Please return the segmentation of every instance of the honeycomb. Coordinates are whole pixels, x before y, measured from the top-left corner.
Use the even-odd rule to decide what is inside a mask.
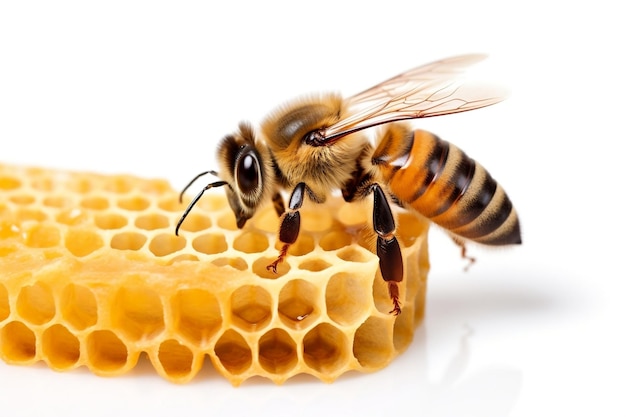
[[[187,202],[179,203],[177,192],[164,180],[58,171],[0,164],[0,355],[7,363],[29,365],[41,360],[54,370],[65,371],[84,366],[97,375],[120,375],[132,369],[144,351],[158,374],[176,383],[187,383],[198,373],[207,357],[217,371],[235,386],[256,375],[278,383],[303,372],[329,383],[348,370],[367,372],[382,368],[407,347],[424,313],[427,272],[429,268],[426,239],[428,224],[408,213],[398,213],[398,236],[402,246],[406,273],[399,290],[403,311],[398,317],[388,314],[393,307],[378,270],[378,259],[371,251],[375,237],[370,227],[371,206],[366,203],[348,205],[336,197],[324,205],[304,204],[301,234],[276,273],[266,270],[281,246],[276,237],[279,221],[271,206],[260,212],[241,230],[237,229],[234,216],[221,192],[209,193],[197,204],[175,237],[174,228]]]

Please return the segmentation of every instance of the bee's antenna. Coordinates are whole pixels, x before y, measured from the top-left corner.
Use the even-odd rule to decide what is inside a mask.
[[[179,230],[182,224],[191,210],[199,200],[203,196],[204,192],[212,188],[219,187],[227,185],[230,186],[227,181],[216,181],[218,182],[211,183],[205,186],[193,199],[189,204],[183,213],[176,226],[175,231],[176,236],[180,235],[179,234]],[[183,191],[187,189],[190,185],[200,177],[209,173],[213,175],[218,175],[213,171],[207,171],[207,172],[200,174],[193,179],[190,184],[187,185]]]
[[[184,193],[193,183],[201,177],[208,174],[219,177],[219,175],[216,171],[210,170],[209,171],[205,171],[195,176],[182,190],[179,196],[179,203],[182,203]]]

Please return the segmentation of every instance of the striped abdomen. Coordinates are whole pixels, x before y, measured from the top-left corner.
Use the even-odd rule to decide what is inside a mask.
[[[521,243],[520,227],[517,214],[510,200],[502,188],[481,165],[466,155],[462,150],[430,133],[419,130],[410,132],[400,125],[391,127],[373,154],[372,161],[380,170],[392,193],[407,207],[411,207],[432,221],[459,236],[485,244],[496,245],[517,244]]]

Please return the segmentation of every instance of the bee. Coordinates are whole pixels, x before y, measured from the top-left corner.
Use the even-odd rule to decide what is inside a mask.
[[[398,284],[403,278],[404,270],[400,247],[395,234],[396,226],[390,202],[413,211],[447,230],[465,253],[464,241],[469,240],[488,245],[521,244],[520,225],[516,211],[504,190],[481,165],[454,145],[429,132],[413,129],[404,121],[451,114],[487,107],[502,100],[504,95],[492,94],[483,88],[458,82],[458,76],[469,66],[483,59],[484,55],[464,55],[438,61],[409,70],[348,98],[332,93],[305,97],[283,105],[266,117],[256,132],[249,123],[242,122],[236,132],[225,137],[218,146],[219,173],[209,170],[196,176],[182,191],[180,197],[201,176],[211,174],[221,179],[205,186],[190,202],[176,226],[176,234],[190,211],[206,190],[223,186],[238,228],[242,228],[262,204],[272,201],[280,222],[278,237],[282,245],[276,260],[266,267],[274,271],[285,258],[289,247],[297,241],[300,227],[300,210],[306,198],[315,203],[323,203],[331,192],[339,189],[347,203],[373,196],[373,228],[377,236],[376,248],[382,279],[387,282],[392,308],[389,313],[396,315],[401,313]],[[372,141],[364,131],[377,125],[381,131],[377,141]],[[286,208],[281,196],[282,189],[291,193]]]

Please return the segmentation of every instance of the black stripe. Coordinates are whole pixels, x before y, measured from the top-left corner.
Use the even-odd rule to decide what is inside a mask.
[[[422,184],[412,196],[409,203],[413,202],[423,195],[432,183],[435,180],[439,177],[445,168],[450,148],[449,143],[438,138],[437,136],[433,135],[435,142],[435,146],[425,162],[424,169],[427,173],[427,174]]]
[[[466,154],[459,150],[461,157],[459,163],[455,168],[455,170],[451,177],[451,182],[453,182],[453,190],[445,199],[440,206],[430,217],[435,217],[442,214],[452,207],[457,200],[465,193],[471,182],[475,172],[475,164],[474,160],[470,159]]]
[[[466,225],[478,217],[486,208],[494,197],[497,187],[497,183],[483,167],[485,173],[485,177],[478,192],[474,195],[466,195],[467,203],[464,202],[459,208],[458,212],[455,219],[455,223],[450,227],[453,229]]]
[[[513,208],[513,205],[508,196],[504,195],[504,198],[493,216],[475,227],[468,230],[468,233],[464,233],[463,236],[472,239],[479,238],[487,235],[499,228],[508,218]]]

